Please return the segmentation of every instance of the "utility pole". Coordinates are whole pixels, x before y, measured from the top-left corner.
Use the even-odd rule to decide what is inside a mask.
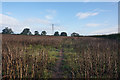
[[[54,24],[52,24],[52,33],[54,36]]]

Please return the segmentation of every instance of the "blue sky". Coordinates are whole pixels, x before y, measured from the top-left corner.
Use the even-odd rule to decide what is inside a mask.
[[[42,32],[40,31],[46,30],[48,34],[52,34],[52,32],[51,25],[54,24],[54,31],[64,32],[62,31],[64,31],[68,33],[69,36],[72,32],[76,32],[82,35],[88,35],[105,34],[109,34],[118,32],[118,3],[116,2],[3,2],[2,5],[2,13],[0,13],[0,16],[2,16],[2,21],[0,21],[0,30],[1,30],[6,27],[8,27],[12,28],[15,33],[19,33],[25,28],[30,28],[32,33],[34,33],[35,30],[39,31],[40,34]]]

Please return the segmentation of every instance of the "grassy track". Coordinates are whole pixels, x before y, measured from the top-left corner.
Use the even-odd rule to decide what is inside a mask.
[[[55,72],[54,70],[53,75],[52,77],[55,78],[63,78],[63,73],[61,69],[62,65],[63,55],[63,53],[61,49],[60,52],[57,54],[59,54],[59,58],[56,62],[56,66],[55,64],[54,68]]]

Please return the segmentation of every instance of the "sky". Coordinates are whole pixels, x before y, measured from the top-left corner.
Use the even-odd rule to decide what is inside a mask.
[[[74,32],[78,33],[81,35],[96,35],[116,33],[118,32],[118,3],[116,2],[3,2],[2,5],[2,13],[0,10],[0,17],[2,17],[2,20],[0,20],[0,31],[6,27],[12,28],[12,30],[16,33],[20,33],[22,32],[24,28],[30,28],[31,32],[34,33],[34,31],[39,31],[40,34],[43,30],[47,31],[48,36],[49,35],[53,34],[52,29],[52,24],[54,24],[54,32],[57,31],[59,31],[59,33],[63,32],[67,32],[68,34],[69,35]]]
[[[27,1],[32,2],[119,2],[119,0],[0,0],[3,2],[29,2]]]

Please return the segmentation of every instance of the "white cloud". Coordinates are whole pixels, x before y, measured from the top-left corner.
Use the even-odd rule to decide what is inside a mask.
[[[113,10],[107,10],[96,8],[98,9],[94,9],[93,11],[101,13],[99,12],[109,12]]]
[[[19,33],[17,32],[21,32],[23,28],[27,27],[27,26],[19,21],[13,17],[2,14],[0,14],[0,17],[3,19],[0,19],[0,33],[2,30],[3,29],[6,27],[12,28],[13,31]]]
[[[50,24],[51,22],[50,21],[38,18],[31,18],[33,19],[28,19],[24,21],[24,23],[29,24]]]
[[[95,16],[99,14],[98,12],[88,12],[82,13],[84,12],[80,12],[75,15],[80,19],[83,19],[91,16]]]
[[[11,15],[13,13],[10,12],[6,12],[7,15]]]
[[[101,25],[102,24],[91,23],[86,24],[87,27],[97,27]]]
[[[48,13],[52,14],[56,14],[56,10],[49,9],[45,11],[49,12]]]
[[[107,34],[118,33],[118,27],[114,26],[116,27],[107,28],[103,29],[93,32],[90,33],[92,34]]]
[[[46,19],[51,20],[56,16],[56,10],[48,9],[46,11],[48,15],[45,16]]]
[[[95,16],[102,12],[111,12],[111,10],[105,10],[97,8],[98,9],[91,10],[93,11],[85,12],[79,12],[75,15],[80,19],[83,19],[91,16]],[[88,0],[86,0],[86,1],[87,1]]]
[[[19,25],[32,24],[50,24],[51,22],[50,21],[38,18],[36,18],[26,19],[25,21],[21,22],[14,18],[3,14],[0,14],[0,18],[1,16],[2,18],[0,21],[0,25],[9,25],[7,26],[11,25],[11,26],[15,25]]]
[[[19,21],[16,19],[12,17],[6,15],[0,14],[0,18],[1,16],[2,20],[0,20],[0,26],[2,24],[3,25],[7,25],[5,24],[10,25],[15,25],[19,24]]]
[[[50,15],[46,15],[45,18],[49,20],[54,18],[53,17],[53,16]]]
[[[36,18],[30,19],[26,19],[25,21],[21,22],[16,19],[13,17],[2,14],[0,14],[0,18],[2,17],[2,19],[0,19],[0,32],[3,30],[1,29],[4,29],[6,27],[12,28],[12,29],[15,33],[19,33],[25,28],[30,28],[32,30],[38,29],[39,30],[43,29],[41,27],[41,26],[45,27],[50,24],[51,24],[51,22],[47,20],[43,19]],[[33,32],[35,31],[31,31]]]

